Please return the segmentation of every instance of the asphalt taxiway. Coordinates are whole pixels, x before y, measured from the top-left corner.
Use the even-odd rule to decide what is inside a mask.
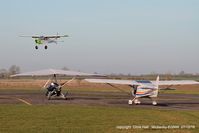
[[[151,100],[146,98],[142,99],[140,99],[141,103],[140,105],[128,105],[128,100],[133,98],[128,93],[104,92],[74,91],[69,91],[68,101],[60,98],[49,100],[45,97],[45,91],[31,90],[0,90],[0,104],[17,104],[38,105],[76,105],[103,106],[115,107],[130,108],[143,108],[154,109],[175,110],[199,110],[199,96],[197,95],[173,94],[160,94],[158,98],[156,100],[159,104],[155,106],[152,105]]]

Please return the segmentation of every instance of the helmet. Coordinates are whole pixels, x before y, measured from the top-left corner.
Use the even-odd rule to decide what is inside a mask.
[[[54,83],[51,83],[51,86],[54,86]]]

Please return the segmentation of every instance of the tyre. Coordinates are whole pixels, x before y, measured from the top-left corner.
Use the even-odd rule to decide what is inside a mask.
[[[38,46],[35,46],[35,49],[38,49]]]
[[[49,47],[46,46],[43,48],[47,49]]]
[[[154,101],[151,103],[155,106],[158,104],[156,103],[158,102]]]

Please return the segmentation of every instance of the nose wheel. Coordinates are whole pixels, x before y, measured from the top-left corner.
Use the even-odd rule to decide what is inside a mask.
[[[35,46],[35,49],[38,49],[38,46]]]
[[[46,46],[43,48],[47,49],[49,47]]]

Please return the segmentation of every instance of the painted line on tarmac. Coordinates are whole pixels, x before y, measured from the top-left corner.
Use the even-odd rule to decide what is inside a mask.
[[[4,98],[15,99],[24,103],[28,105],[32,105],[32,104],[20,98],[11,97],[5,96],[0,96],[1,99],[1,97]]]

